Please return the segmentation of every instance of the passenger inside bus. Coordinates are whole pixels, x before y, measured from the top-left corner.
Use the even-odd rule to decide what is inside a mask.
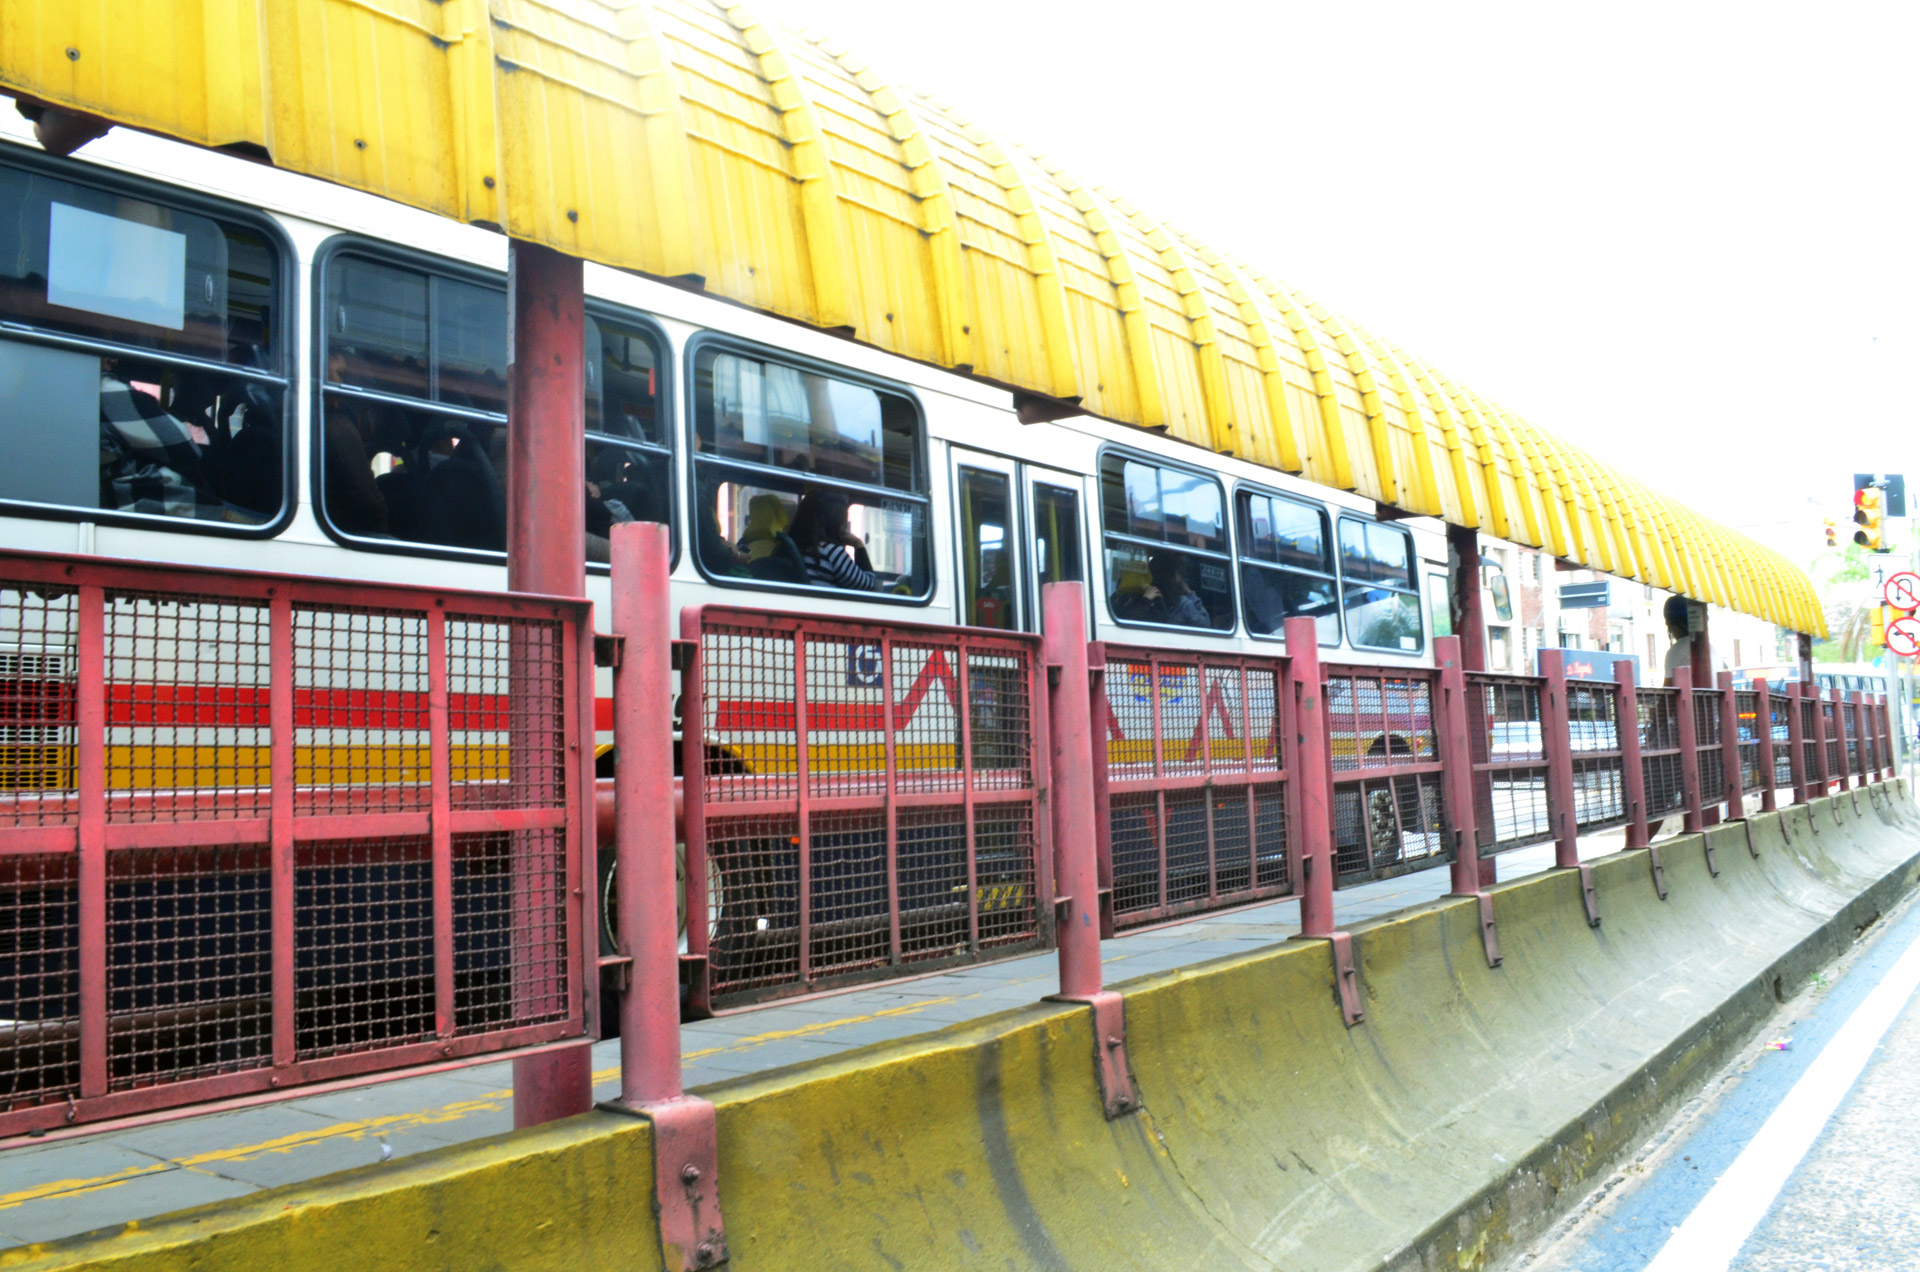
[[[1189,582],[1187,557],[1182,553],[1159,551],[1148,555],[1149,581],[1144,588],[1116,593],[1111,599],[1114,614],[1122,620],[1199,627],[1214,626],[1207,608]]]
[[[865,542],[853,533],[849,521],[850,497],[838,490],[817,490],[802,496],[792,522],[791,538],[800,551],[809,584],[864,591],[879,591],[883,586],[870,561]]]
[[[208,376],[182,370],[146,369],[116,358],[99,360],[99,508],[241,524],[266,522],[279,508],[282,470],[276,395],[269,390],[249,397],[237,383],[218,383]]]

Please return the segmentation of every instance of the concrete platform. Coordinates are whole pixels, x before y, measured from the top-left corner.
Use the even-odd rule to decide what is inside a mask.
[[[497,1061],[119,1130],[108,1127],[46,1142],[18,1141],[0,1151],[0,1247],[44,1242],[499,1134],[512,1128],[510,1065]],[[686,1084],[692,1089],[929,1032],[1034,1002],[1057,988],[1057,955],[1050,952],[744,1010],[682,1027]],[[1280,901],[1200,916],[1120,936],[1104,946],[1103,965],[1110,984],[1272,946],[1298,933],[1298,902]],[[1336,892],[1336,919],[1345,926],[1376,919],[1447,894],[1450,876],[1443,861],[1435,868]],[[1501,880],[1515,879],[1552,866],[1552,844],[1512,851],[1496,859]],[[619,1043],[612,1039],[594,1046],[596,1099],[618,1096]],[[1617,852],[1622,840],[1618,831],[1581,840],[1583,859]]]

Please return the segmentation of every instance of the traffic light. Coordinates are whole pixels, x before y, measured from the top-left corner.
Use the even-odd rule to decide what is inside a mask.
[[[1886,494],[1881,487],[1870,484],[1857,484],[1854,497],[1855,507],[1854,521],[1858,527],[1853,537],[1855,543],[1877,553],[1890,552],[1885,541]]]
[[[1871,612],[1871,622],[1870,645],[1876,648],[1884,648],[1886,643],[1887,609],[1884,605],[1874,605]]]
[[[1837,531],[1836,524],[1831,518],[1825,522],[1825,538],[1826,548],[1837,548]]]

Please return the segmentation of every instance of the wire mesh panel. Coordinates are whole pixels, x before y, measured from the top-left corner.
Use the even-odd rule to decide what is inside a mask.
[[[1825,753],[1827,778],[1829,783],[1841,782],[1850,770],[1847,766],[1847,748],[1848,740],[1844,735],[1839,704],[1823,699],[1819,704],[1826,740]]]
[[[686,707],[686,754],[699,756],[686,797],[688,869],[706,880],[706,923],[689,924],[689,951],[705,958],[706,990],[717,1003],[744,1001],[1038,947],[1048,938],[1052,912],[1043,902],[1046,853],[1040,650],[1035,637],[908,624],[858,624],[710,606],[687,619],[699,647],[699,673]]]
[[[1333,822],[1336,876],[1342,884],[1418,867],[1446,856],[1450,847],[1434,716],[1435,675],[1430,671],[1392,672],[1371,668],[1330,667],[1323,674],[1331,763],[1334,776]]]
[[[1469,747],[1473,769],[1476,835],[1481,849],[1495,852],[1547,840],[1553,835],[1548,791],[1546,741],[1542,728],[1541,698],[1544,682],[1538,678],[1477,673],[1466,674]]]
[[[1790,713],[1798,709],[1794,700],[1778,692],[1770,692],[1768,698],[1768,727],[1773,745],[1774,764],[1773,783],[1776,789],[1790,787],[1792,782],[1791,726]]]
[[[1819,794],[1821,766],[1823,755],[1816,730],[1816,724],[1820,717],[1821,705],[1812,699],[1800,698],[1797,702],[1797,708],[1800,714],[1803,762],[1803,779],[1814,792]]]
[[[1288,858],[1286,787],[1280,699],[1284,659],[1183,654],[1108,645],[1102,713],[1096,713],[1096,734],[1104,730],[1106,767],[1103,852],[1111,866],[1115,927],[1132,926],[1172,916],[1288,894],[1293,883]]]
[[[1859,711],[1853,702],[1838,703],[1838,714],[1842,721],[1844,745],[1844,771],[1850,778],[1858,775],[1861,770],[1861,753],[1859,719]]]
[[[1759,719],[1759,693],[1752,691],[1735,691],[1735,710],[1738,733],[1738,750],[1741,766],[1742,789],[1751,792],[1766,786],[1769,778],[1762,771],[1761,741],[1768,723]]]
[[[578,628],[586,605],[0,552],[0,825],[9,849],[0,861],[0,1135],[575,1036],[581,1031],[575,747]]]
[[[76,780],[78,591],[70,587],[30,587],[0,581],[0,793],[0,827],[72,824],[77,817]]]
[[[1578,830],[1589,831],[1625,823],[1627,816],[1619,720],[1619,690],[1614,682],[1569,679],[1567,693],[1575,820]]]
[[[1679,695],[1676,689],[1647,687],[1636,690],[1644,789],[1648,820],[1683,811],[1686,802],[1680,741]]]
[[[1711,806],[1724,798],[1726,780],[1721,711],[1723,691],[1715,689],[1701,689],[1692,692],[1697,770],[1701,790],[1700,803]]]

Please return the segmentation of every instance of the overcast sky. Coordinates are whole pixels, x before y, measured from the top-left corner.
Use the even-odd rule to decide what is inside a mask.
[[[1005,140],[1018,141],[1359,320],[1515,411],[1805,562],[1815,554],[1823,517],[1848,518],[1853,470],[1906,471],[1920,487],[1920,195],[1914,128],[1920,117],[1920,4],[1480,3],[1062,3],[1057,0],[978,0],[940,5],[889,0],[754,0],[754,13],[836,36],[894,82],[945,96]]]

